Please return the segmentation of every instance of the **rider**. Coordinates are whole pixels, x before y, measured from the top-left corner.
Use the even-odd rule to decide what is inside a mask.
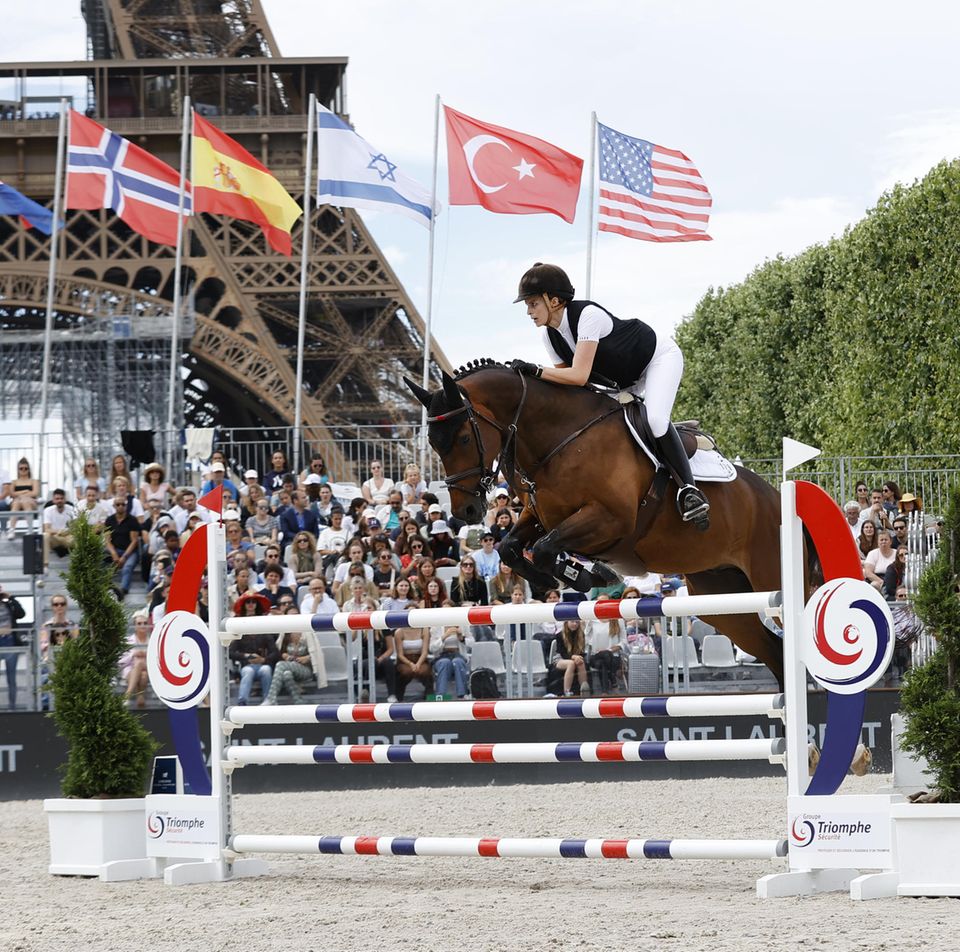
[[[523,373],[561,384],[583,387],[594,373],[609,378],[620,387],[638,395],[643,393],[649,426],[655,438],[655,449],[661,460],[680,482],[676,504],[684,521],[693,521],[701,530],[709,526],[709,504],[704,494],[695,486],[688,458],[670,416],[683,370],[683,355],[672,337],[658,334],[641,320],[621,320],[593,301],[574,300],[574,289],[566,273],[558,266],[538,262],[522,276],[514,303],[525,302],[529,316],[542,331],[543,339],[552,367],[543,367],[524,361],[513,361],[513,367]]]

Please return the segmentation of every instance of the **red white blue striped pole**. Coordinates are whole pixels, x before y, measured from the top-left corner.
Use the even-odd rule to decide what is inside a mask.
[[[727,716],[780,716],[784,698],[779,694],[725,695],[611,698],[574,698],[432,702],[404,702],[369,704],[337,704],[266,706],[236,706],[226,709],[225,718],[228,726],[280,724],[302,724],[318,722],[363,723],[470,721],[562,720],[571,719],[636,718]]]
[[[787,840],[539,838],[474,837],[330,836],[237,834],[230,839],[229,848],[235,854],[260,853],[391,856],[519,858],[609,859],[768,860],[787,856]]]
[[[532,624],[577,619],[586,621],[631,620],[643,617],[667,617],[718,614],[778,614],[781,598],[779,592],[752,592],[746,593],[615,600],[440,608],[400,611],[342,612],[330,615],[294,615],[225,619],[224,630],[233,637],[249,634],[274,634],[291,631],[332,631],[347,632],[357,630],[460,625]]]
[[[389,764],[406,763],[427,764],[605,762],[767,760],[774,763],[782,761],[785,747],[782,738],[772,739],[753,739],[683,740],[660,742],[598,742],[374,745],[298,745],[228,746],[223,753],[223,763],[228,768],[254,764],[310,765],[315,764]]]

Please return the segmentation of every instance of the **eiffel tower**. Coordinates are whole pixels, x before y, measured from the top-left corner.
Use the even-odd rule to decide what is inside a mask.
[[[68,97],[70,105],[178,168],[182,103],[186,94],[201,113],[257,156],[302,206],[308,94],[345,117],[345,58],[282,58],[259,0],[82,0],[90,59],[81,62],[0,64],[0,130],[0,180],[51,206],[59,98]],[[66,431],[82,415],[87,424],[85,453],[103,439],[115,446],[120,427],[162,426],[165,419],[174,249],[149,243],[108,210],[66,212],[57,272],[53,407],[60,406]],[[293,230],[293,257],[270,252],[258,227],[221,216],[193,216],[184,258],[188,311],[181,350],[182,418],[184,425],[250,427],[268,434],[293,423],[301,237],[300,222]],[[400,378],[421,375],[425,324],[356,211],[326,206],[313,211],[308,267],[308,295],[302,424],[314,445],[356,439],[361,427],[391,426],[394,437],[411,434],[421,412]],[[0,416],[35,416],[39,402],[39,358],[46,304],[49,238],[0,217]],[[433,378],[451,367],[435,342],[431,343]]]

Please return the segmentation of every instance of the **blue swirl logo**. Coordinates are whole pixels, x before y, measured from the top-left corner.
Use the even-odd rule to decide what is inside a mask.
[[[147,834],[152,839],[158,839],[163,835],[166,825],[165,820],[163,816],[154,812],[148,815],[147,820]]]
[[[815,829],[813,823],[808,820],[803,820],[796,818],[792,824],[790,840],[791,845],[801,848],[809,846],[812,844],[815,838]]]
[[[147,649],[147,664],[149,680],[155,693],[168,707],[179,709],[194,708],[209,691],[210,671],[210,653],[209,634],[206,624],[194,613],[183,611],[174,611],[164,616],[155,626]]]

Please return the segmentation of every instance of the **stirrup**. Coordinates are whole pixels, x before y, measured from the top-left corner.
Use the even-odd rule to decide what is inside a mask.
[[[677,506],[684,522],[693,522],[700,531],[705,531],[709,526],[709,515],[710,505],[702,491],[694,485],[688,484],[680,488],[677,497]]]

